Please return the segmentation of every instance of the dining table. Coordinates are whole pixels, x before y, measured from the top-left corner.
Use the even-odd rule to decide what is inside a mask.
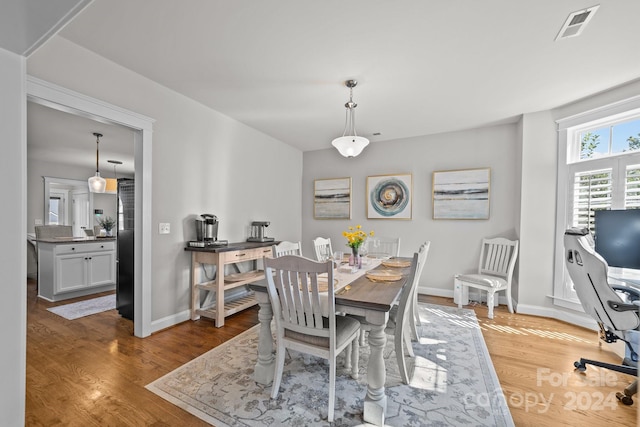
[[[335,312],[361,316],[371,325],[368,337],[370,355],[367,367],[367,391],[364,401],[363,416],[364,422],[376,425],[384,425],[387,400],[385,392],[386,370],[383,353],[387,340],[385,330],[391,308],[399,299],[403,287],[407,281],[412,258],[394,257],[396,258],[366,258],[359,269],[346,265],[342,265],[334,269]],[[260,324],[258,339],[258,356],[254,371],[254,378],[259,384],[269,385],[273,380],[275,369],[274,342],[271,327],[273,316],[271,304],[268,294],[266,280],[248,285],[254,291],[259,307],[258,319]],[[367,276],[378,275],[386,270],[396,276],[393,280],[372,280]]]

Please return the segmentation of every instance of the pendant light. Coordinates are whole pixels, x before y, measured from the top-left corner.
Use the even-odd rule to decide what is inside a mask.
[[[90,191],[94,193],[104,193],[106,186],[106,180],[100,176],[99,167],[99,140],[103,135],[99,133],[92,133],[97,138],[96,143],[96,174],[88,179],[88,183]]]
[[[344,83],[350,90],[350,99],[346,104],[345,102],[346,112],[345,126],[343,136],[337,138],[332,141],[332,145],[337,149],[342,156],[347,157],[357,157],[369,143],[369,139],[359,136],[357,136],[355,128],[355,109],[358,105],[353,102],[353,89],[357,84],[357,80],[348,80]]]
[[[105,193],[111,193],[116,194],[117,192],[117,177],[116,166],[118,165],[122,165],[122,162],[117,160],[107,160],[107,162],[113,164],[114,172],[114,178],[106,178],[106,186]]]

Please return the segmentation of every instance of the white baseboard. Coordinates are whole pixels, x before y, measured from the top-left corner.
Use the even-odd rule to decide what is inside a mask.
[[[589,329],[597,331],[598,329],[597,323],[588,315],[579,313],[572,313],[562,310],[551,308],[530,305],[520,304],[518,307],[518,313],[523,314],[552,318]]]
[[[579,313],[570,313],[566,311],[552,308],[514,303],[514,308],[517,314],[524,314],[550,318],[559,320],[589,329],[598,330],[596,322],[588,315]],[[420,294],[436,296],[449,298],[453,298],[453,289],[430,288],[426,287],[418,287],[418,293]],[[501,295],[498,303],[507,305],[506,297]]]
[[[181,312],[174,315],[168,316],[164,318],[156,320],[151,322],[151,333],[157,332],[164,329],[174,326],[185,321],[190,320],[191,315],[190,310],[185,310]]]

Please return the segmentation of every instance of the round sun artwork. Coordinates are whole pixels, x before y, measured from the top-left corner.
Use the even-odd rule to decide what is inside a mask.
[[[373,207],[378,214],[388,217],[396,215],[404,210],[408,203],[409,199],[409,190],[404,182],[396,178],[389,178],[378,183],[372,190],[370,194],[370,200]]]

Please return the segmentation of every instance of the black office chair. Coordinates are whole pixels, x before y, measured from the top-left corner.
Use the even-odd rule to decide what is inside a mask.
[[[608,266],[606,261],[594,251],[593,240],[587,229],[580,229],[570,228],[564,234],[565,262],[578,297],[586,313],[592,316],[598,324],[600,329],[600,338],[609,344],[621,339],[626,345],[626,356],[620,365],[601,362],[582,358],[574,363],[577,370],[583,372],[588,364],[630,375],[637,376],[637,363],[638,359],[637,348],[640,320],[638,313],[640,298],[640,290],[622,285],[610,285],[607,278]],[[616,393],[616,397],[625,405],[633,404],[632,396],[637,393],[637,379],[620,393]]]

